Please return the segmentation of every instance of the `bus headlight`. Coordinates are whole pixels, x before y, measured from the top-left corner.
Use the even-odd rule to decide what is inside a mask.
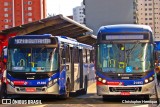
[[[102,81],[102,77],[101,79],[99,76],[98,81]]]
[[[106,83],[106,80],[104,79],[103,78],[102,83]]]
[[[146,84],[153,81],[155,77],[153,76],[155,75],[153,75],[149,77],[144,80],[145,85]]]
[[[153,77],[151,77],[150,76],[149,81],[152,81],[153,79]]]
[[[48,87],[50,87],[56,83],[57,83],[57,78],[48,82]]]
[[[52,81],[53,80],[49,81],[48,86],[48,87],[52,86]]]
[[[148,79],[145,79],[145,83],[148,83]]]

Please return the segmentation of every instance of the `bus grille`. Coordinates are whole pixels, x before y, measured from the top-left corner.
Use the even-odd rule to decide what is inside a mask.
[[[142,88],[140,87],[109,87],[110,92],[140,92]]]
[[[134,80],[143,78],[145,76],[142,74],[133,74],[135,75],[128,76],[124,76],[112,75],[108,75],[108,77],[114,80],[123,80],[123,77],[128,77],[127,81],[129,79],[130,80]]]

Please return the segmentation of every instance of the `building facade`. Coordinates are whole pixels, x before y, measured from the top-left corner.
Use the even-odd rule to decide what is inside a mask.
[[[152,29],[155,36],[155,39],[159,39],[160,41],[160,0],[137,0],[137,4],[138,18],[138,24],[142,24],[149,25]]]
[[[85,17],[84,12],[85,7],[82,2],[81,6],[76,6],[78,7],[73,8],[73,20],[74,20],[80,23],[80,24],[84,24]]]
[[[46,0],[0,0],[0,8],[1,12],[0,17],[0,30],[2,30],[17,26],[31,22],[42,19],[47,17],[46,10]]]
[[[102,26],[114,24],[131,24],[136,23],[136,12],[135,14],[136,9],[135,7],[136,5],[135,0],[84,0],[83,2],[85,6],[85,22],[86,26],[94,30],[94,35],[96,35],[100,26]]]

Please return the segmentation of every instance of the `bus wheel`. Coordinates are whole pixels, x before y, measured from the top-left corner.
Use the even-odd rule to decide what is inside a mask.
[[[66,87],[66,97],[69,98],[70,88],[70,80],[71,79],[67,78]]]
[[[85,77],[84,88],[85,94],[87,94],[88,83],[88,79],[86,75]]]
[[[3,83],[1,86],[1,88],[0,95],[1,99],[7,98],[7,91],[6,84]]]

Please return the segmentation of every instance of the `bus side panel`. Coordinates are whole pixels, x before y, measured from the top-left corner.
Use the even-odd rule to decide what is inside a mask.
[[[66,68],[65,66],[61,72],[60,72],[59,85],[59,94],[61,95],[66,93],[66,89],[65,91],[66,87],[65,88],[66,84]]]

